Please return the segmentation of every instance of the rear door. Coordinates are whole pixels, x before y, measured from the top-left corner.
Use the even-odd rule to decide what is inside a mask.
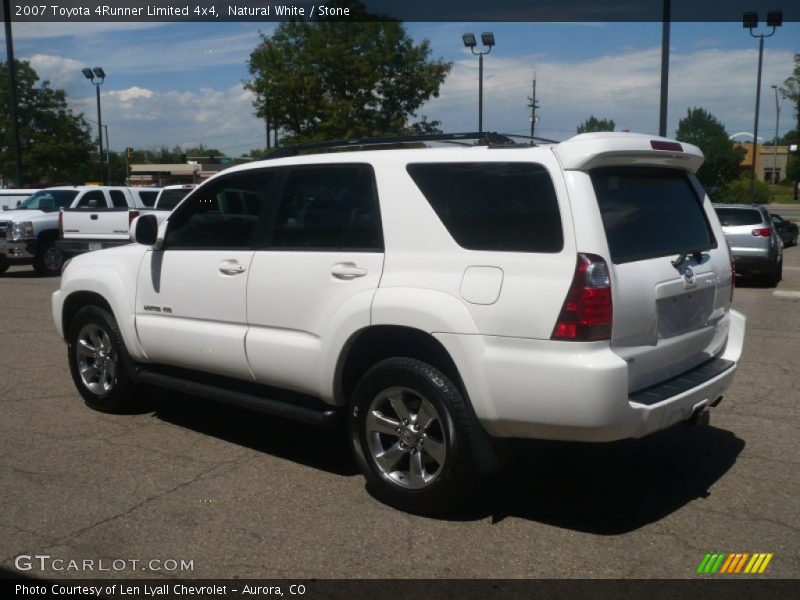
[[[629,390],[633,392],[664,381],[700,364],[721,351],[727,337],[727,314],[730,308],[732,279],[728,252],[711,205],[695,178],[683,170],[659,167],[604,167],[589,171],[607,239],[611,261],[614,311],[611,346],[629,364]]]
[[[381,277],[383,265],[383,240],[375,181],[371,166],[363,164],[332,164],[288,168],[276,210],[271,234],[254,256],[247,286],[247,308],[249,327],[246,343],[247,355],[255,378],[260,382],[316,395],[324,392],[322,372],[325,351],[336,345],[331,341],[344,322],[348,333],[370,325],[370,306]],[[240,201],[249,202],[244,195]]]

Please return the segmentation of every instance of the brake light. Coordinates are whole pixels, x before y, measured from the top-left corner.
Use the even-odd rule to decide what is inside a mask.
[[[58,231],[59,239],[63,239],[64,237],[63,224],[63,210],[59,210],[58,221]]]
[[[139,211],[135,210],[130,210],[129,213],[129,227],[133,220],[139,216]]]
[[[752,235],[758,237],[770,237],[772,234],[772,229],[769,227],[762,228],[752,229]]]
[[[608,265],[603,258],[593,254],[579,253],[573,279],[550,339],[568,341],[593,341],[610,339],[611,334],[613,311],[610,276]]]
[[[651,148],[656,150],[671,151],[683,152],[682,144],[675,142],[666,141],[658,140],[650,140]]]

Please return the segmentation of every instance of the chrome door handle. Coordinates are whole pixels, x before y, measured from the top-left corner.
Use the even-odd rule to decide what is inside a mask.
[[[333,265],[331,272],[334,277],[344,280],[351,280],[356,278],[365,276],[367,273],[366,269],[358,267],[353,263],[348,262],[346,263],[340,263]]]
[[[224,261],[220,263],[218,268],[221,273],[228,275],[242,274],[246,270],[245,266],[241,265],[235,261]]]

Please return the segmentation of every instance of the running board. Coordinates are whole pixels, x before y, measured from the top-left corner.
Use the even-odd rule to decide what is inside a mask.
[[[139,367],[135,374],[135,379],[140,382],[245,408],[318,426],[335,427],[341,424],[341,410],[321,402],[319,407],[303,406],[287,400],[278,400],[209,383],[202,383],[185,378],[158,372]]]

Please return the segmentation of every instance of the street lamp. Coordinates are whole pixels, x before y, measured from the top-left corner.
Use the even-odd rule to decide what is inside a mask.
[[[467,33],[461,36],[465,47],[469,48],[473,55],[479,56],[479,106],[478,127],[479,133],[483,132],[482,120],[483,106],[483,56],[490,53],[495,44],[495,39],[492,32],[483,32],[481,36],[482,45],[489,49],[484,51],[475,51],[477,44],[475,34],[471,33]]]
[[[775,136],[773,150],[773,173],[772,180],[773,184],[777,184],[777,151],[779,128],[780,104],[778,94],[778,85],[772,85],[771,87],[774,91],[775,95],[776,113],[776,117]]]
[[[772,28],[770,32],[766,34],[754,34],[752,30],[758,26],[758,12],[744,12],[742,19],[743,28],[748,28],[751,36],[755,38],[759,38],[759,53],[757,79],[753,142],[753,151],[750,190],[750,198],[751,202],[755,202],[755,188],[756,164],[758,145],[757,139],[760,101],[760,92],[763,57],[764,38],[772,36],[775,32],[777,27],[782,26],[782,12],[778,10],[772,10],[767,13],[767,26]]]
[[[93,69],[85,68],[81,70],[86,79],[90,80],[93,85],[95,85],[96,91],[98,134],[99,157],[101,180],[104,185],[108,184],[103,159],[103,141],[100,96],[100,86],[104,81],[106,75],[104,71],[100,66]]]

